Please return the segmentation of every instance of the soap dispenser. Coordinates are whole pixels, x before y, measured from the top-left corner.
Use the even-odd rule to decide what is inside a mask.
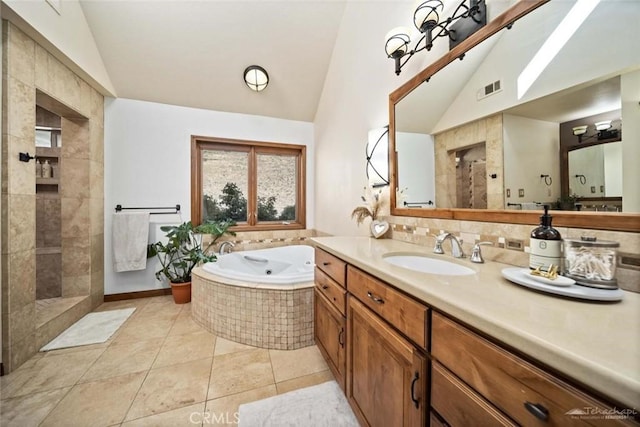
[[[530,239],[530,256],[529,265],[530,269],[535,269],[539,268],[544,271],[547,271],[551,265],[556,265],[561,271],[562,251],[562,238],[558,230],[552,227],[552,217],[548,212],[549,206],[544,204],[544,213],[540,218],[540,225],[531,232]]]
[[[48,160],[45,160],[45,162],[42,166],[42,177],[45,178],[50,178],[51,176],[51,166]]]

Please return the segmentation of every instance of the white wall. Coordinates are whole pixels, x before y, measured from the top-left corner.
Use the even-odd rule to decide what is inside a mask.
[[[638,159],[640,159],[640,70],[622,75],[621,80],[622,114],[623,126],[623,212],[640,212],[640,192],[637,185],[640,181],[640,169],[638,166]]]
[[[388,95],[417,72],[422,66],[420,58],[411,61],[402,71],[401,77],[395,76],[393,63],[384,53],[384,40],[387,31],[399,25],[409,25],[412,14],[412,2],[397,1],[393,2],[347,2],[315,120],[316,168],[316,194],[315,207],[316,229],[336,235],[368,235],[368,227],[357,227],[350,215],[353,208],[360,204],[362,189],[367,183],[365,170],[366,162],[365,153],[368,131],[388,124]]]
[[[64,64],[98,90],[105,95],[114,95],[115,91],[103,62],[81,6],[78,0],[60,0],[60,13],[56,12],[45,0],[34,1],[14,0],[2,0],[3,18],[11,20],[19,28],[29,35]]]
[[[569,190],[571,194],[575,194],[580,197],[604,197],[604,182],[605,178],[604,169],[604,160],[603,149],[604,145],[596,145],[577,150],[573,150],[568,153],[569,179],[570,185]],[[584,175],[584,183],[583,185],[575,175]],[[603,191],[600,191],[601,187]]]
[[[307,146],[306,193],[307,228],[314,228],[314,152],[312,123],[189,108],[134,100],[105,98],[105,294],[140,291],[164,287],[152,277],[157,260],[153,260],[146,270],[137,272],[115,273],[112,267],[111,224],[115,206],[119,204],[126,207],[165,206],[182,205],[182,220],[190,220],[190,143],[193,135],[300,144]],[[175,215],[152,215],[152,222],[168,222],[181,221]]]
[[[619,166],[623,164],[622,153],[622,149],[623,143],[616,143],[602,144],[604,161],[604,167],[605,197],[617,197],[622,196],[622,170]]]
[[[403,190],[404,201],[409,202],[424,202],[431,201],[436,202],[435,197],[435,154],[434,141],[431,135],[425,134],[401,132],[396,132],[397,163],[400,165],[398,175],[398,182],[399,188]],[[424,205],[424,207],[437,207],[437,205]]]
[[[510,197],[505,197],[506,203],[540,202],[539,203],[556,201],[560,196],[559,134],[559,123],[536,120],[508,114],[503,114],[503,123],[504,184],[506,189],[510,189]],[[548,187],[540,176],[542,174],[549,174],[552,180],[552,185]],[[525,189],[525,194],[524,198],[519,197],[519,189]]]

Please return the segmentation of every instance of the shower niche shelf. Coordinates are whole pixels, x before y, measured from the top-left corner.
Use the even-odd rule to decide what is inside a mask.
[[[52,177],[40,177],[36,176],[36,192],[41,193],[58,193],[60,162],[60,147],[36,147],[36,157],[42,164],[47,160],[50,164],[52,169],[53,175]]]

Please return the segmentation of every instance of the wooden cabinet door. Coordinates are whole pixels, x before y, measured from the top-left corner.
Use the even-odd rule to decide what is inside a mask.
[[[392,329],[388,324],[353,297],[348,296],[347,329],[348,344],[347,349],[347,396],[351,405],[362,424],[369,426],[391,427],[396,426],[426,426],[426,408],[429,402],[426,395],[427,373],[426,357],[421,354],[417,348]]]
[[[315,337],[316,343],[327,362],[341,388],[345,390],[345,375],[346,369],[345,352],[346,336],[345,319],[337,309],[315,288],[314,308],[315,324]]]

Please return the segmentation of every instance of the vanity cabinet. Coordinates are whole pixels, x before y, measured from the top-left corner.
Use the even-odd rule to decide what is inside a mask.
[[[314,332],[316,343],[340,387],[345,391],[346,371],[346,291],[344,287],[346,280],[346,263],[330,254],[316,248],[315,288],[314,293]]]
[[[384,427],[399,426],[424,426],[426,417],[426,390],[427,358],[411,343],[405,339],[386,322],[367,308],[353,296],[349,296],[347,319],[349,341],[347,357],[347,397],[357,417],[363,425]]]
[[[337,382],[344,391],[345,388],[346,362],[345,360],[346,328],[346,324],[345,319],[320,292],[316,288],[314,303],[315,337],[318,347],[323,355]]]
[[[495,342],[492,338],[471,329],[446,314],[431,308],[422,301],[320,249],[316,249],[316,282],[315,297],[316,341],[359,421],[364,426],[490,426],[531,426],[640,425],[632,419],[606,419],[602,416],[581,416],[579,411],[609,411],[613,407],[591,394],[576,387],[543,367]]]
[[[601,417],[573,416],[566,412],[595,409],[602,411],[612,407],[586,394],[557,377],[537,367],[520,357],[498,346],[442,314],[434,312],[432,316],[432,337],[431,354],[434,360],[432,371],[432,407],[451,425],[468,425],[464,419],[493,419],[497,422],[485,425],[513,425],[496,415],[496,409],[520,425],[524,426],[633,425],[630,421],[605,419]],[[461,395],[467,395],[467,403],[462,404]]]
[[[426,421],[428,401],[426,392],[427,388],[428,366],[426,353],[429,308],[363,271],[348,264],[347,271],[348,308],[347,313],[347,397],[355,413],[363,424],[371,426],[424,426]]]
[[[497,426],[515,426],[516,424],[503,415],[485,399],[469,387],[439,363],[433,362],[431,373],[431,408],[432,426],[464,426],[479,425],[488,427]],[[435,416],[436,412],[440,417]]]

